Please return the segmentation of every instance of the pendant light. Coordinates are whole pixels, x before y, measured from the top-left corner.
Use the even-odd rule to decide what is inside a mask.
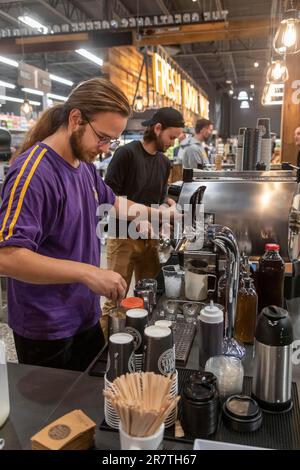
[[[21,116],[22,115],[26,117],[26,119],[30,119],[32,115],[33,111],[33,109],[28,99],[26,98],[25,97],[24,101],[20,107]]]
[[[243,101],[241,102],[240,107],[242,109],[249,109],[250,105],[249,107],[249,102],[245,100],[246,101]]]
[[[267,72],[267,78],[266,76],[267,83],[283,83],[287,81],[289,77],[287,66],[283,60],[275,60],[277,61],[273,61],[269,68]]]
[[[248,100],[248,93],[245,91],[243,90],[239,92],[238,96],[238,100],[245,101],[243,100]]]
[[[144,112],[145,108],[143,101],[143,98],[140,94],[136,96],[134,106],[134,111],[140,113]]]
[[[273,44],[275,51],[280,54],[294,54],[300,51],[300,12],[296,9],[293,8],[293,3],[291,0],[291,8],[285,12],[275,36]]]

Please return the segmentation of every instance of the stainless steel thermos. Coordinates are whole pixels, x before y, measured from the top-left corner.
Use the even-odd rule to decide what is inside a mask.
[[[289,409],[292,405],[291,396],[292,374],[292,355],[293,329],[287,311],[277,306],[269,306],[263,309],[257,321],[254,346],[254,371],[252,387],[252,394],[262,408],[271,411],[284,411]]]

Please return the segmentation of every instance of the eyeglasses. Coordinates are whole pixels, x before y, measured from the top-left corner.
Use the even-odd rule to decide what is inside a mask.
[[[96,136],[98,140],[101,145],[105,145],[110,144],[109,147],[110,150],[115,150],[120,144],[120,140],[116,139],[113,139],[109,136],[98,133],[93,126],[90,121],[86,116],[85,114],[81,112],[82,115],[85,120],[86,120]]]

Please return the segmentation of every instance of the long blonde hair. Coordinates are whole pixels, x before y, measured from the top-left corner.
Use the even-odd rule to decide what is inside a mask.
[[[70,111],[75,108],[79,109],[83,114],[83,121],[85,116],[89,119],[98,112],[115,112],[120,114],[125,117],[129,117],[131,113],[131,108],[128,100],[124,93],[119,88],[109,81],[105,79],[97,77],[81,83],[73,90],[64,104],[59,104],[46,110],[40,117],[34,126],[28,132],[21,146],[18,151],[18,156],[39,141],[43,140],[57,131],[62,125],[67,126]]]

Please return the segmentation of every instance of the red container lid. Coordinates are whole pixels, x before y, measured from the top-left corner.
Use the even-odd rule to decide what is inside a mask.
[[[265,246],[265,250],[268,251],[279,251],[280,249],[280,245],[276,244],[266,244]]]
[[[143,308],[144,308],[144,301],[142,298],[136,297],[130,297],[123,299],[121,302],[121,306],[126,309]]]

